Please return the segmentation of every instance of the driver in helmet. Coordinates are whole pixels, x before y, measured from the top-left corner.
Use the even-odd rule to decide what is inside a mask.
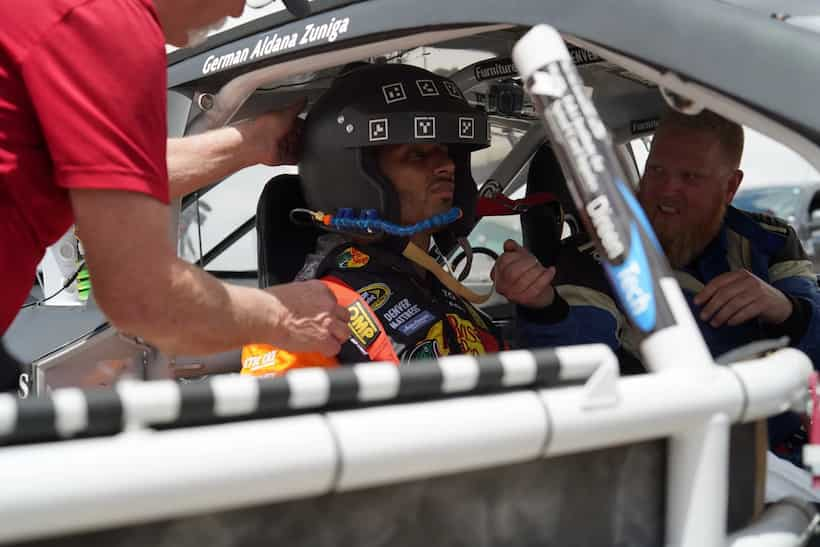
[[[434,239],[437,248],[447,252],[474,226],[477,192],[470,168],[470,152],[489,146],[487,115],[469,105],[453,81],[408,64],[363,65],[342,74],[316,103],[305,120],[302,158],[299,167],[303,195],[310,210],[325,212],[324,223],[334,229],[317,240],[316,252],[309,256],[298,278],[319,278],[336,294],[338,301],[350,311],[350,338],[336,357],[328,358],[318,354],[285,352],[269,345],[256,344],[242,348],[243,374],[259,375],[276,374],[298,367],[374,361],[404,362],[453,354],[479,355],[504,349],[500,333],[491,320],[459,294],[459,286],[446,287],[440,272],[434,275],[428,251]],[[419,249],[426,259],[409,259],[408,247]]]

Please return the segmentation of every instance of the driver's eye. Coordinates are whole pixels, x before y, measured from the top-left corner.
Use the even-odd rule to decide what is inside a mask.
[[[658,176],[663,174],[665,172],[664,171],[663,167],[656,165],[648,165],[645,170],[647,174],[654,176]]]
[[[697,184],[701,181],[703,177],[701,174],[692,172],[681,172],[681,178],[685,183],[692,184]]]

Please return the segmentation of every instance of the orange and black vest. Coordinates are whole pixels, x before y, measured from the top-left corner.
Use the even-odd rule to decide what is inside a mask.
[[[505,349],[500,332],[487,316],[445,287],[432,274],[426,273],[423,278],[408,259],[389,249],[376,245],[365,246],[347,243],[332,250],[319,265],[316,276],[331,288],[341,304],[350,310],[350,338],[336,357],[330,358],[316,354],[287,352],[265,344],[252,344],[242,349],[243,374],[263,375],[280,373],[293,368],[311,366],[332,366],[368,361],[391,361],[399,363],[459,354],[481,355]]]

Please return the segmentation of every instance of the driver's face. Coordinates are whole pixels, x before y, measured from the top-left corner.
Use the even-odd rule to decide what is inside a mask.
[[[383,146],[378,153],[378,164],[381,171],[393,184],[400,200],[402,225],[413,224],[447,211],[452,207],[455,188],[455,166],[446,146],[438,144],[404,144]]]

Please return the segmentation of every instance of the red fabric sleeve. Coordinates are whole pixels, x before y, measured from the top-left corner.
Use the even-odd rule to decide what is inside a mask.
[[[148,194],[163,202],[169,201],[166,155],[167,122],[166,103],[166,61],[163,36],[153,8],[140,0],[91,0],[73,9],[47,33],[22,61],[23,75],[54,163],[56,183],[61,187],[128,190]]]

